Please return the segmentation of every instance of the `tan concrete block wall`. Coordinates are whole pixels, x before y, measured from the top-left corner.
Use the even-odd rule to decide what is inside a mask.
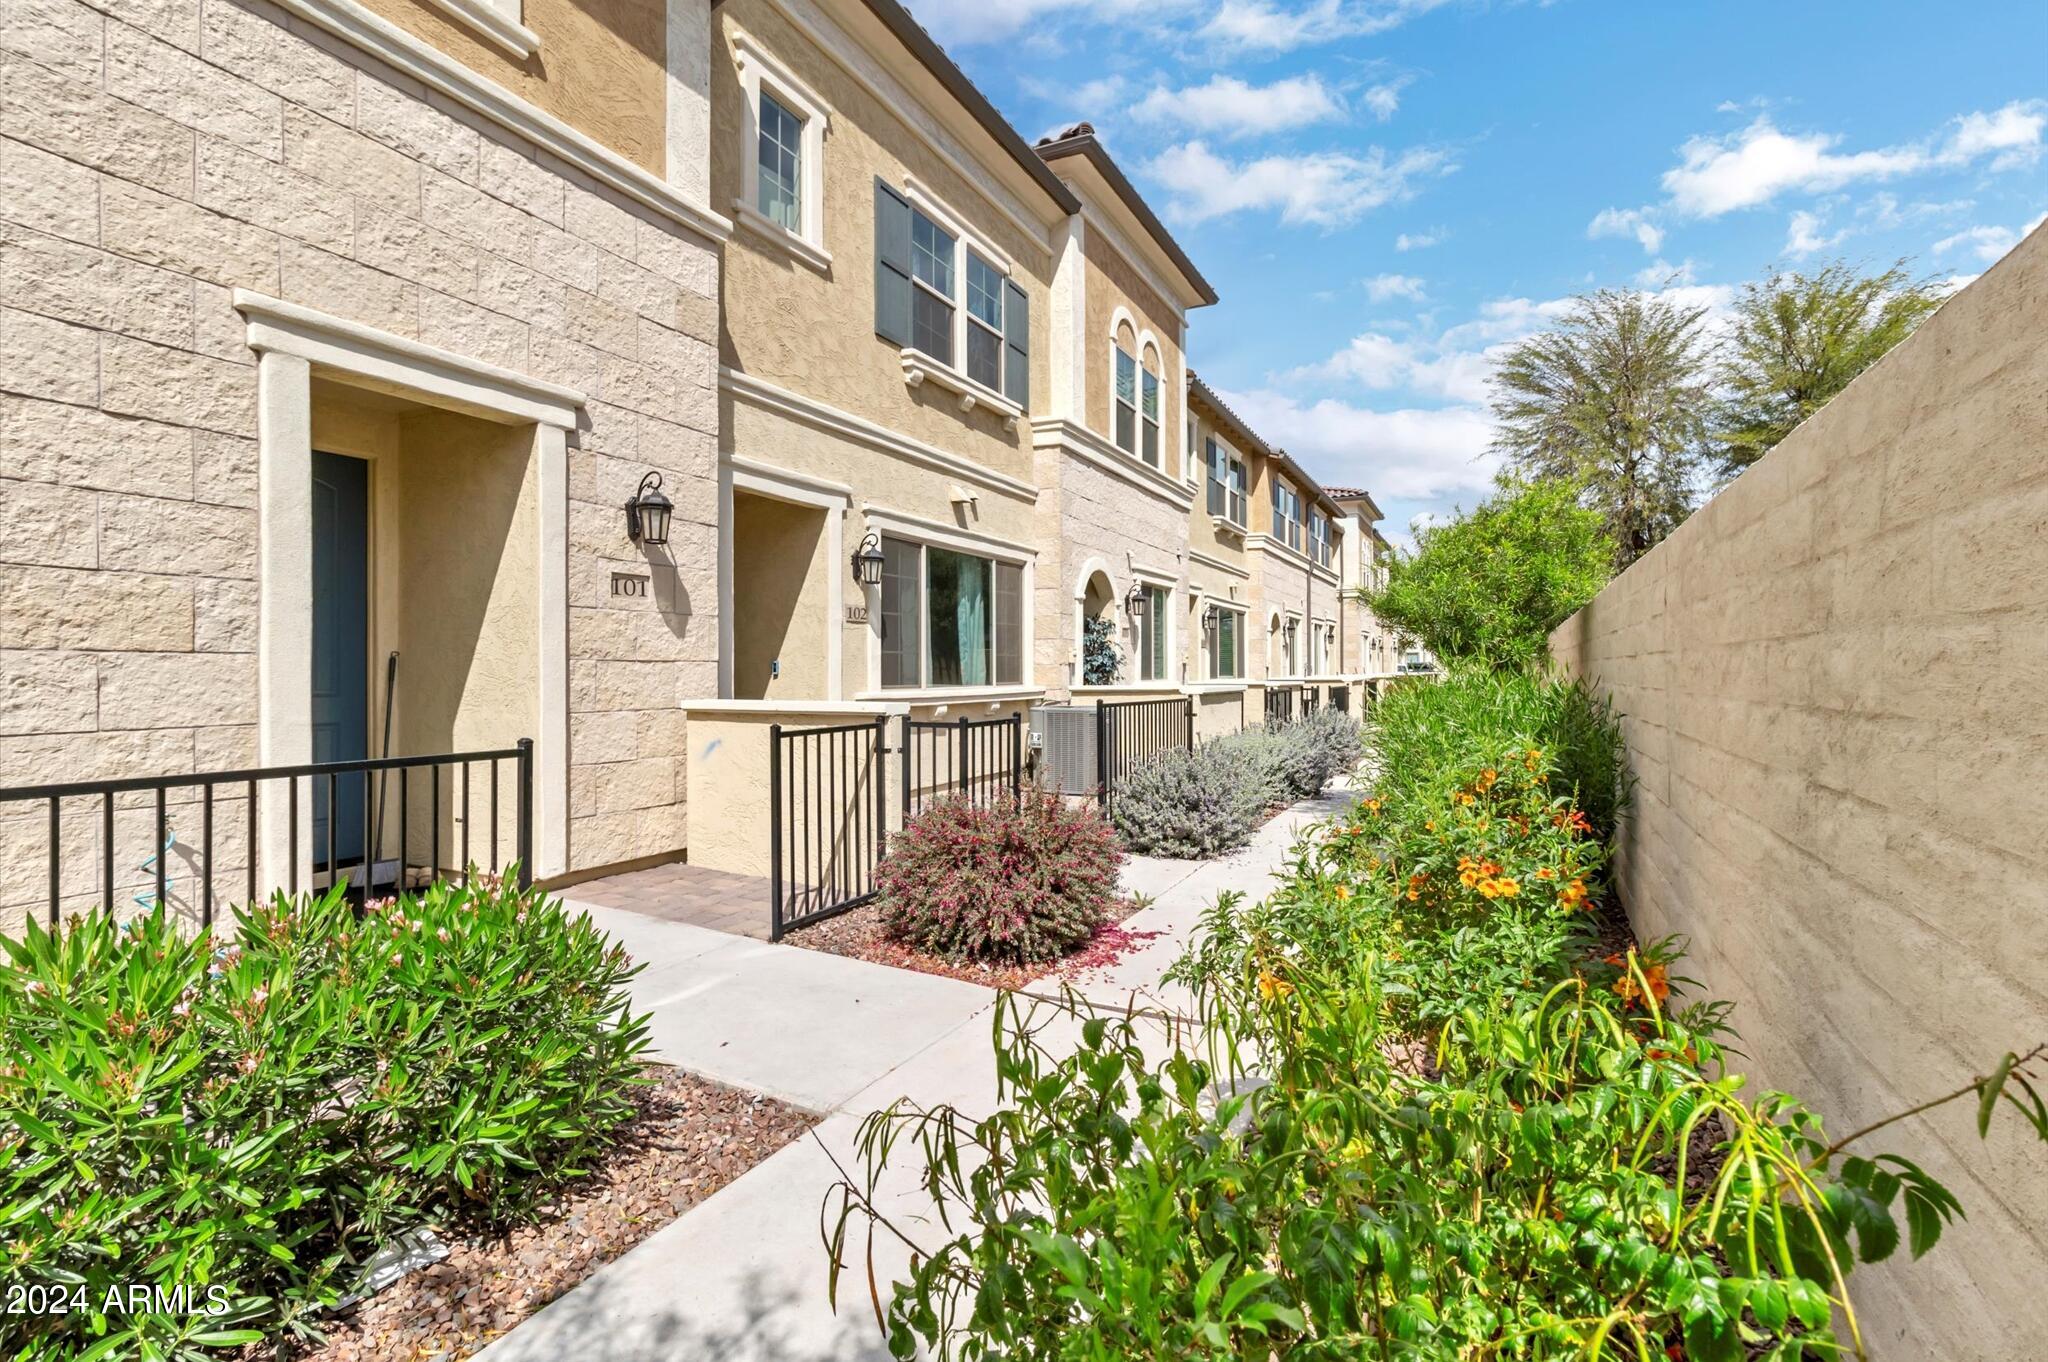
[[[1785,1089],[1811,1102],[1839,1134],[1949,1090],[2048,1036],[2048,810],[2039,788],[2048,714],[2048,232],[2038,231],[1554,633],[1553,650],[1570,671],[1595,679],[1621,711],[1638,790],[1622,839],[1619,881],[1639,936],[1689,936],[1688,972],[1734,1004],[1752,1090]],[[1859,1271],[1856,1298],[1877,1358],[2013,1362],[2048,1330],[2048,1158],[2001,1116],[1985,1143],[1960,1104],[1884,1132],[1875,1146],[1912,1156],[1957,1192],[1968,1213],[1927,1260]]]
[[[1124,653],[1126,682],[1137,683],[1138,641],[1121,605],[1133,583],[1132,563],[1173,577],[1171,606],[1178,635],[1169,647],[1167,683],[1178,684],[1187,642],[1187,515],[1181,508],[1130,483],[1086,459],[1056,447],[1038,450],[1041,567],[1037,581],[1035,682],[1057,693],[1064,692],[1076,675],[1075,588],[1086,565],[1097,559],[1106,567],[1117,603],[1118,641]]]
[[[0,785],[251,764],[256,706],[256,367],[228,290],[242,285],[585,390],[589,427],[570,435],[570,668],[573,781],[571,862],[582,867],[682,846],[683,734],[674,703],[715,690],[716,249],[493,127],[424,98],[419,86],[254,0],[203,0],[111,12],[69,0],[11,6],[0,50]],[[676,507],[671,546],[652,560],[626,540],[621,507],[647,469],[660,470]],[[42,867],[0,866],[0,905],[35,900]],[[651,574],[655,588],[644,600],[610,596],[613,567]],[[73,862],[91,875],[96,851]]]

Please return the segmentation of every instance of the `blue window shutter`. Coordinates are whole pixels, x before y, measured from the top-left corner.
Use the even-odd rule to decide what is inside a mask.
[[[875,332],[895,345],[906,347],[911,344],[911,211],[907,200],[879,178],[875,184]]]
[[[1006,358],[1004,391],[1006,396],[1028,410],[1030,406],[1029,387],[1029,306],[1026,292],[1013,281],[1005,281],[1004,325]]]

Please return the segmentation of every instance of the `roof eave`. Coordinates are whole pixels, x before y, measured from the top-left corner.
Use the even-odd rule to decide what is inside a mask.
[[[1035,151],[1046,164],[1075,155],[1084,156],[1167,256],[1200,301],[1197,306],[1213,306],[1219,302],[1219,296],[1092,132],[1039,144]]]

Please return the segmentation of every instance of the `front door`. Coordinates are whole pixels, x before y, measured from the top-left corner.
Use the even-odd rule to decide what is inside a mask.
[[[368,757],[369,707],[368,678],[368,463],[362,460],[317,451],[313,452],[313,522],[312,757],[315,762],[354,760]],[[329,881],[363,858],[365,776],[359,773],[340,776],[333,783],[332,808],[327,779],[314,780],[312,860],[317,874],[324,871]]]

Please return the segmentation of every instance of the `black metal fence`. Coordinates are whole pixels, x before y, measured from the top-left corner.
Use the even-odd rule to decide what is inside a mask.
[[[1024,761],[1022,717],[1014,715],[986,720],[920,721],[904,717],[901,771],[901,808],[905,823],[932,800],[960,796],[982,804],[1002,795],[1015,800],[1021,793]]]
[[[1317,709],[1318,688],[1312,685],[1299,684],[1269,685],[1264,690],[1264,721],[1268,728],[1293,723],[1311,716]]]
[[[1351,699],[1349,683],[1337,683],[1328,687],[1328,701],[1330,708],[1342,713],[1349,713],[1351,709]]]
[[[885,851],[888,815],[886,791],[887,716],[878,716],[870,722],[801,729],[770,725],[770,856],[771,940],[779,940],[787,929],[829,917],[869,901],[875,892],[875,873]]]
[[[69,889],[71,906],[113,909],[124,892],[140,907],[179,907],[195,914],[202,926],[213,923],[217,899],[252,901],[276,887],[295,893],[348,879],[353,893],[411,887],[453,871],[466,881],[474,869],[499,872],[516,860],[520,887],[531,884],[533,743],[523,738],[512,748],[0,788],[0,836],[19,842],[40,825],[47,843],[46,917],[54,927],[67,900],[66,866],[97,862],[90,890]],[[264,864],[264,811],[284,809],[283,866]],[[122,876],[117,849],[123,842],[146,845],[148,853]],[[486,816],[473,817],[478,797],[488,800]],[[179,895],[179,880],[196,885]]]
[[[1106,808],[1118,787],[1136,764],[1157,753],[1172,748],[1190,749],[1194,746],[1195,708],[1192,698],[1173,698],[1096,704],[1097,798]]]

